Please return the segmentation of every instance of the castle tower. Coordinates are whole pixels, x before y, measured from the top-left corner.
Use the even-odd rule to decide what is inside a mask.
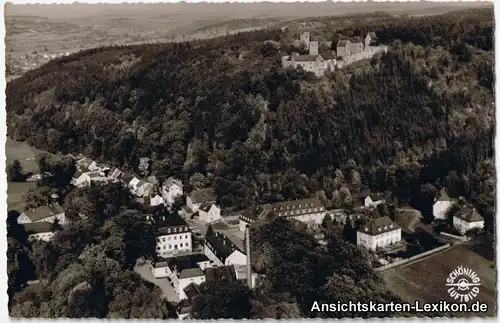
[[[300,41],[301,45],[303,42],[306,46],[306,48],[309,48],[310,42],[310,32],[301,32],[300,37]]]
[[[309,44],[309,55],[318,55],[319,53],[319,45],[318,41],[311,41]]]

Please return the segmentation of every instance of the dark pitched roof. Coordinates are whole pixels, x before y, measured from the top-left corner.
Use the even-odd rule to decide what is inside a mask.
[[[134,175],[128,173],[124,173],[121,177],[121,179],[124,183],[128,184],[134,177]]]
[[[385,196],[382,194],[371,194],[370,197],[373,202],[381,201],[385,200]]]
[[[196,277],[204,276],[204,275],[203,271],[199,268],[191,268],[193,269],[188,269],[182,270],[178,276],[179,279],[189,278]]]
[[[337,47],[346,47],[347,45],[348,40],[339,40],[337,44]]]
[[[199,210],[205,211],[203,212],[208,212],[214,203],[212,202],[204,202],[200,205]]]
[[[258,219],[262,219],[264,215],[264,212],[266,215],[269,211],[269,210],[259,205],[253,205],[242,212],[239,218],[246,222],[251,223],[258,220]]]
[[[60,214],[64,212],[63,208],[59,205],[57,204],[53,204],[49,206],[46,205],[37,207],[34,211],[32,210],[27,210],[24,212],[27,217],[33,222],[41,220],[48,217]]]
[[[214,190],[210,188],[205,188],[207,189],[202,189],[191,192],[190,196],[192,203],[200,203],[210,201],[215,202],[216,198]]]
[[[176,234],[184,232],[190,232],[188,225],[184,219],[183,219],[178,215],[171,214],[173,215],[160,216],[156,223],[157,230],[159,235],[163,235]]]
[[[54,227],[53,223],[42,221],[43,222],[29,223],[23,224],[24,230],[29,234],[43,233],[48,232],[52,232],[54,231]]]
[[[435,202],[440,201],[452,201],[452,200],[446,192],[446,190],[442,190],[439,195],[435,200]]]
[[[357,195],[358,199],[362,199],[363,200],[370,195],[371,192],[370,189],[366,188],[364,189]]]
[[[317,198],[313,198],[309,199],[304,199],[287,201],[264,205],[262,206],[270,211],[275,212],[279,217],[281,211],[282,212],[295,211],[294,214],[285,214],[285,216],[298,216],[311,213],[316,213],[313,208],[321,207],[324,211],[324,207],[321,203]],[[295,212],[299,210],[303,212]]]
[[[198,263],[206,261],[210,261],[209,260],[206,255],[202,254],[192,254],[188,255],[168,258],[167,257],[166,261],[168,265],[172,270],[172,271],[176,270],[180,276],[185,270],[186,272],[182,278],[187,278],[184,276],[193,275],[199,275],[200,270]],[[198,269],[198,271],[192,269]],[[190,276],[193,277],[195,276]]]
[[[230,256],[236,249],[243,253],[245,252],[233,242],[229,237],[222,233],[208,230],[205,238],[205,242],[209,247],[218,259],[223,263],[225,262],[226,258]]]
[[[470,223],[473,222],[484,221],[484,218],[477,212],[475,208],[472,208],[466,207],[461,210],[457,212],[454,216],[463,220]]]
[[[316,61],[316,60],[319,56],[321,60],[323,58],[319,55],[296,55],[292,57],[293,60],[299,62],[311,62]]]
[[[77,179],[78,178],[83,174],[81,171],[76,171],[73,176],[73,178]]]
[[[237,280],[236,273],[235,269],[233,265],[228,265],[230,266],[226,266],[214,267],[206,268],[205,273],[206,280],[205,281],[210,284],[215,284],[220,281],[223,280],[228,280],[232,282],[236,281]]]
[[[325,52],[324,52],[320,55],[326,60],[331,60],[335,58],[336,56],[334,51],[330,50]]]
[[[358,231],[364,233],[371,235],[378,235],[383,233],[392,231],[400,228],[400,226],[393,222],[389,217],[385,216],[380,218],[372,219],[366,224],[359,227]]]
[[[201,294],[201,293],[198,286],[196,284],[192,283],[191,283],[187,285],[183,290],[188,299],[191,299],[197,296],[200,296]]]

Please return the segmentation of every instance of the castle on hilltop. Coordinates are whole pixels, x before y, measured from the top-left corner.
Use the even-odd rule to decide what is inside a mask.
[[[363,43],[359,37],[348,39],[343,39],[338,41],[336,47],[336,51],[328,50],[319,54],[320,41],[311,41],[311,32],[301,32],[298,40],[296,39],[294,43],[297,46],[304,46],[308,51],[308,55],[301,55],[294,53],[282,57],[282,66],[285,68],[289,67],[296,68],[301,67],[305,70],[313,73],[317,76],[322,76],[328,71],[333,71],[337,68],[341,68],[356,61],[372,58],[377,52],[387,52],[388,47],[379,45],[375,32],[369,32],[365,38]],[[325,42],[329,48],[332,42]]]

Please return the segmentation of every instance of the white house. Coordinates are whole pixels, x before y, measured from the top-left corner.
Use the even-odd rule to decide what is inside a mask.
[[[357,246],[363,246],[371,250],[375,250],[378,248],[382,248],[401,241],[401,227],[392,221],[389,217],[386,216],[370,220],[366,225],[359,226],[357,233]]]
[[[376,208],[378,205],[386,203],[385,202],[385,197],[381,194],[374,194],[367,196],[364,200],[364,207],[369,208]]]
[[[439,196],[434,200],[433,209],[433,214],[434,218],[442,220],[446,220],[447,216],[447,212],[453,204],[453,200],[448,196],[445,190],[442,190]]]
[[[164,201],[163,197],[157,194],[154,196],[149,198],[149,205],[152,206],[164,205]]]
[[[107,178],[97,171],[92,171],[94,172],[83,172],[85,173],[77,172],[75,173],[71,182],[71,184],[79,188],[86,187],[90,186],[92,182],[106,182]]]
[[[187,297],[184,290],[188,285],[193,284],[199,285],[205,281],[205,277],[204,270],[210,266],[210,261],[204,254],[192,254],[178,257],[172,257],[164,259],[160,258],[155,262],[151,264],[152,273],[155,278],[159,278],[166,277],[170,278],[174,286],[176,293],[180,300],[188,298]]]
[[[59,224],[64,225],[66,221],[65,213],[62,207],[58,203],[48,205],[40,206],[36,208],[27,210],[25,211],[18,217],[17,222],[21,224],[40,222],[46,222],[53,223],[57,220]]]
[[[128,188],[132,190],[132,191],[136,191],[138,187],[138,186],[141,181],[140,179],[134,176],[127,184]]]
[[[472,229],[482,229],[484,226],[484,218],[477,212],[475,208],[466,207],[453,215],[453,225],[456,230],[463,234]]]
[[[88,169],[91,171],[96,171],[100,170],[100,168],[96,161],[93,161],[89,164]]]
[[[176,215],[173,215],[168,217],[164,217],[156,224],[158,228],[157,245],[156,250],[158,255],[163,257],[172,256],[180,253],[191,252],[192,250],[192,234],[187,224],[183,219]]]
[[[208,223],[210,223],[221,220],[221,210],[215,203],[211,202],[205,202],[200,205],[198,212],[199,214],[199,220]]]
[[[164,200],[170,207],[174,202],[176,197],[181,196],[182,196],[183,192],[183,185],[181,181],[176,179],[172,177],[170,177],[163,183],[162,188],[162,195],[164,199]]]
[[[35,240],[41,240],[46,242],[50,241],[55,233],[54,228],[54,224],[49,222],[37,222],[33,223],[27,223],[23,224],[24,229],[28,235],[28,239]]]
[[[187,206],[193,213],[198,211],[201,204],[205,202],[211,202],[215,203],[216,202],[216,198],[215,194],[213,190],[209,188],[205,188],[207,189],[202,189],[191,192],[191,194],[186,197],[186,204]]]
[[[237,247],[235,240],[232,240],[227,236],[222,233],[211,230],[208,230],[205,239],[204,253],[210,259],[215,266],[234,265],[246,265],[246,255],[244,252],[244,248],[240,240]]]

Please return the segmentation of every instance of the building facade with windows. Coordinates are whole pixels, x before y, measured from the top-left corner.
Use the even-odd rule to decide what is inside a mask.
[[[192,234],[186,222],[179,217],[175,217],[175,221],[171,221],[163,220],[168,223],[160,223],[158,226],[158,231],[156,251],[159,256],[166,257],[178,254],[192,251]]]
[[[367,223],[359,227],[357,233],[357,245],[366,247],[366,248],[374,251],[378,248],[383,248],[401,241],[401,227],[392,221],[389,217],[385,216],[380,218],[372,219]]]

